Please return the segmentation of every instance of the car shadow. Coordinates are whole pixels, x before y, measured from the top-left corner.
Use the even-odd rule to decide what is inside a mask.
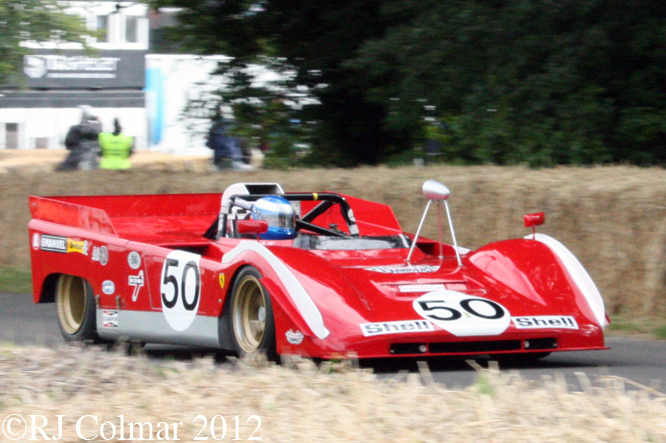
[[[577,368],[588,368],[601,366],[599,364],[577,360],[565,361],[558,359],[548,360],[552,357],[531,361],[498,360],[489,356],[472,356],[464,357],[456,356],[450,357],[407,358],[389,358],[360,360],[359,366],[366,369],[371,369],[378,374],[384,374],[397,373],[402,371],[413,372],[420,372],[424,363],[431,372],[444,372],[476,371],[479,367],[486,369],[496,362],[500,370],[537,369],[546,369],[551,370]]]
[[[520,361],[500,359],[485,355],[465,356],[446,356],[413,358],[399,357],[368,359],[349,360],[345,361],[350,367],[369,370],[380,376],[404,373],[418,373],[427,370],[434,373],[473,373],[479,369],[485,369],[498,366],[501,371],[520,370],[528,370],[563,371],[578,368],[613,367],[612,362],[601,359],[588,359],[579,353],[562,353],[567,355],[558,355],[558,353],[534,361]],[[131,355],[143,354],[150,359],[158,361],[189,361],[201,358],[212,358],[217,365],[234,366],[240,359],[234,355],[211,349],[177,345],[149,344],[144,346],[134,343],[125,345],[120,349],[116,343],[111,349]],[[320,359],[306,359],[312,361],[315,366],[320,366],[327,361]],[[290,363],[287,357],[284,361],[287,367]]]

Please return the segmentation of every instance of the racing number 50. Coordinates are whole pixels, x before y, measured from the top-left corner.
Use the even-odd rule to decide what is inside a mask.
[[[459,306],[466,312],[471,315],[481,318],[491,320],[502,318],[504,315],[504,311],[500,305],[490,300],[474,298],[459,300]],[[442,306],[447,302],[444,300],[419,300],[418,303],[426,316],[436,320],[445,321],[453,321],[462,317],[463,313],[456,309],[446,306]],[[479,311],[472,306],[472,302],[483,303],[489,306],[495,312],[487,314]]]
[[[175,307],[180,296],[182,299],[182,304],[186,311],[193,311],[197,306],[200,293],[200,274],[198,264],[193,260],[189,260],[183,267],[179,275],[180,265],[180,260],[172,258],[167,258],[164,265],[162,285],[162,301],[165,307],[171,309]],[[189,278],[194,278],[194,282],[193,293],[188,293],[191,288],[187,285]],[[173,294],[171,298],[163,291],[168,286],[172,287]],[[190,271],[193,271],[194,275],[190,276]]]
[[[459,337],[500,335],[509,327],[511,315],[509,311],[498,302],[481,297],[448,290],[440,290],[427,293],[413,301],[413,308],[419,315],[452,334]]]

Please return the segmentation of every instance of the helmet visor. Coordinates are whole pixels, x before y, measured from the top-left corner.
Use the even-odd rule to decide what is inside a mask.
[[[269,227],[283,228],[291,230],[295,229],[295,218],[293,214],[284,214],[269,212],[264,212],[261,217],[268,222]]]

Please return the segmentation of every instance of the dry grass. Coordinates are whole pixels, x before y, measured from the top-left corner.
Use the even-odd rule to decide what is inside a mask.
[[[64,415],[62,442],[79,442],[75,424],[83,415],[97,415],[98,423],[95,427],[92,418],[85,418],[80,433],[88,438],[94,436],[103,422],[110,422],[119,427],[119,415],[123,414],[128,433],[128,422],[152,423],[156,435],[160,423],[183,422],[178,428],[178,439],[191,442],[204,425],[200,414],[210,422],[215,415],[225,417],[228,427],[225,441],[231,440],[234,432],[234,416],[240,416],[240,437],[246,441],[259,423],[249,416],[260,416],[261,424],[255,436],[262,436],[262,442],[466,442],[474,441],[501,442],[666,442],[666,396],[648,389],[625,390],[624,381],[614,378],[600,379],[593,382],[581,375],[580,380],[585,392],[568,391],[565,381],[557,379],[529,382],[514,374],[478,368],[477,382],[465,390],[449,390],[444,385],[433,383],[425,365],[420,374],[410,374],[404,379],[379,380],[369,372],[329,363],[318,368],[308,361],[296,360],[284,366],[267,365],[261,360],[239,362],[232,366],[216,366],[211,359],[200,359],[189,362],[149,362],[143,357],[127,357],[119,353],[72,347],[57,349],[24,348],[0,347],[0,420],[12,414],[46,416],[50,424],[43,429],[51,436],[57,432],[55,415]],[[221,432],[221,420],[217,418],[217,431]],[[108,424],[104,431],[111,436]]]
[[[240,437],[246,441],[258,422],[249,419],[250,415],[262,417],[258,434],[264,442],[295,441],[470,442],[666,442],[666,397],[647,388],[625,391],[625,381],[614,378],[580,379],[586,392],[570,392],[562,379],[528,382],[515,374],[479,369],[475,385],[457,392],[432,382],[427,370],[391,380],[378,380],[373,374],[329,363],[319,368],[304,360],[277,367],[256,361],[221,367],[208,360],[150,363],[145,359],[92,349],[69,348],[55,349],[0,347],[0,421],[10,414],[43,415],[55,424],[55,415],[65,415],[63,442],[79,442],[75,426],[81,415],[96,414],[100,424],[107,421],[117,424],[122,413],[127,421],[157,424],[183,422],[178,435],[181,441],[192,441],[202,427],[201,414],[210,421],[216,414],[225,417],[229,426],[225,441],[232,439],[233,416],[240,416]],[[331,190],[391,204],[405,229],[414,232],[424,204],[419,186],[430,177],[448,185],[452,191],[451,203],[460,245],[474,248],[494,240],[525,236],[528,232],[522,225],[522,214],[545,210],[547,221],[540,231],[558,238],[576,254],[598,284],[610,311],[633,317],[666,317],[666,170],[627,167],[530,169],[486,167],[367,168],[341,170],[258,171],[249,173],[208,173],[203,162],[194,159],[178,162],[144,162],[130,172],[52,173],[44,162],[28,169],[11,166],[0,176],[1,208],[0,266],[29,267],[29,244],[26,228],[29,218],[27,199],[29,194],[46,195],[222,192],[227,185],[241,181],[279,181],[287,191]],[[81,432],[90,437],[99,431],[87,420]],[[424,234],[435,237],[434,222]]]
[[[29,243],[25,232],[29,217],[27,198],[30,194],[47,195],[222,192],[229,184],[241,181],[277,181],[288,191],[311,190],[330,190],[391,204],[406,231],[415,232],[425,202],[419,190],[424,180],[432,178],[445,183],[452,191],[451,203],[459,244],[473,249],[491,241],[526,236],[529,232],[522,225],[523,213],[546,211],[546,223],[539,231],[555,237],[570,248],[588,270],[600,289],[611,315],[620,314],[629,318],[666,318],[666,170],[657,168],[614,167],[531,169],[519,167],[459,167],[437,166],[422,167],[337,169],[213,173],[205,171],[205,164],[200,158],[168,162],[140,161],[132,172],[98,171],[92,172],[52,173],[48,168],[29,171],[17,167],[0,176],[0,187],[3,203],[0,207],[0,224],[3,228],[0,244],[0,266],[29,267]],[[424,234],[436,238],[434,216]]]

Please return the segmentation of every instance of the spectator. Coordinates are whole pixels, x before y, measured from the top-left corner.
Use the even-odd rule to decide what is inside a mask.
[[[128,135],[122,134],[122,128],[117,117],[114,121],[114,133],[99,133],[99,142],[102,157],[100,163],[100,169],[112,169],[116,170],[123,169],[131,169],[131,164],[129,157],[133,154],[134,142],[134,138]]]
[[[236,170],[246,170],[253,169],[253,167],[244,163],[240,139],[230,134],[230,126],[227,120],[220,118],[210,128],[206,145],[208,147],[214,151],[213,160],[214,165],[217,170],[231,169]]]
[[[99,148],[98,136],[101,131],[101,125],[92,107],[85,105],[81,105],[81,122],[71,127],[66,136],[65,142],[65,146],[69,151],[68,157],[55,169],[60,171],[75,170],[90,170],[98,168],[97,159]]]

